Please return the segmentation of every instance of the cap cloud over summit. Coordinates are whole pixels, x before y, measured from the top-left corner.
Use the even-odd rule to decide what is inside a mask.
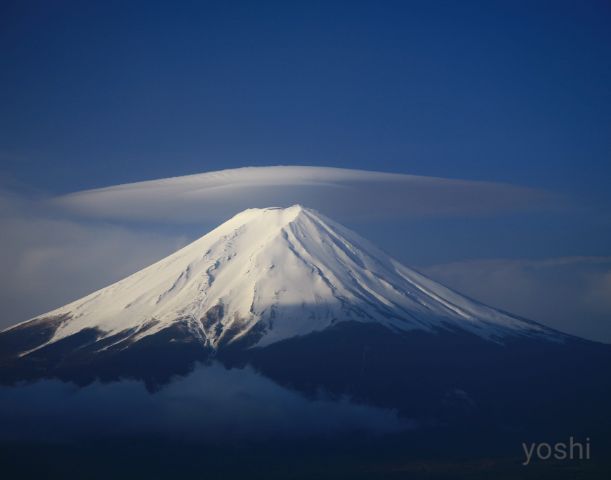
[[[504,212],[558,208],[559,198],[546,191],[500,183],[441,178],[340,168],[305,166],[268,166],[230,169],[185,176],[120,185],[72,193],[52,200],[55,206],[86,217],[163,222],[197,222],[208,219],[219,220],[245,208],[275,205],[287,206],[298,203],[317,209],[335,218],[399,217],[429,215],[484,214]]]

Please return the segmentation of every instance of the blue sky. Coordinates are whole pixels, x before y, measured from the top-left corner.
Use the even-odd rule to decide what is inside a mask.
[[[505,181],[575,193],[589,200],[611,204],[607,181],[610,176],[611,7],[607,1],[355,2],[143,2],[3,2],[0,29],[3,72],[0,78],[3,108],[1,130],[3,170],[29,184],[56,192],[248,165],[292,164],[327,165],[449,177]]]
[[[352,221],[351,226],[405,262],[426,265],[487,259],[536,260],[570,257],[606,257],[611,255],[611,33],[611,5],[606,1],[520,1],[222,2],[4,1],[0,7],[0,104],[0,187],[51,196],[98,187],[237,167],[285,164],[344,167],[459,179],[495,181],[550,191],[567,199],[562,211],[444,218],[432,217],[377,223]],[[208,224],[173,232],[159,227],[145,235],[170,235],[169,245],[205,232]],[[112,225],[119,237],[134,235],[132,225]],[[169,250],[167,246],[149,251],[133,267]],[[114,272],[85,286],[92,287],[126,272]]]

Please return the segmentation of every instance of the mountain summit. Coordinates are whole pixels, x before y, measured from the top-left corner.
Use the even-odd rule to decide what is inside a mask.
[[[510,335],[560,339],[561,335],[536,323],[525,321],[470,300],[404,266],[355,233],[313,210],[296,205],[288,208],[248,209],[238,214],[201,238],[164,259],[116,283],[65,306],[9,329],[4,335],[34,327],[47,333],[38,335],[41,343],[28,345],[18,356],[26,356],[86,331],[92,332],[101,352],[113,348],[127,348],[147,337],[156,335],[171,327],[180,327],[182,334],[207,348],[216,349],[238,342],[251,346],[265,346],[282,340],[323,330],[341,321],[374,322],[394,331],[464,331],[499,342]]]

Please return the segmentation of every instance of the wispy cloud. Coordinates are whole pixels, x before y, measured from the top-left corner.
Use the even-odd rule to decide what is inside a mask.
[[[0,190],[0,268],[3,273],[0,277],[0,303],[2,310],[0,329],[57,307],[126,276],[170,253],[186,243],[186,237],[179,235],[171,235],[123,226],[79,221],[55,215],[44,207],[45,203],[22,195]]]
[[[337,218],[398,217],[421,215],[487,214],[519,210],[530,210],[550,207],[559,199],[545,191],[497,183],[470,181],[358,170],[323,167],[291,166],[271,166],[233,169],[115,186],[78,192],[57,198],[52,202],[65,210],[89,217],[129,220],[175,222],[191,222],[224,218],[244,209],[252,207],[283,206],[300,203]]]
[[[497,259],[493,260],[475,260],[449,263],[422,268],[423,273],[465,294],[491,305],[540,322],[569,333],[599,341],[611,342],[611,257],[564,257],[538,260]]]

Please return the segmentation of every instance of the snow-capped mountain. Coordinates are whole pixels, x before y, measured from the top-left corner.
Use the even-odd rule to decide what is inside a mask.
[[[60,308],[17,326],[13,330],[47,322],[53,332],[44,342],[19,353],[23,356],[72,336],[86,329],[96,329],[96,340],[106,349],[115,346],[126,347],[178,323],[203,345],[215,349],[248,337],[250,345],[265,346],[278,341],[323,330],[341,321],[375,322],[395,331],[428,330],[461,330],[501,343],[506,336],[531,336],[560,340],[562,335],[535,323],[525,321],[470,300],[404,266],[355,233],[314,211],[296,205],[288,208],[249,209],[238,214],[209,233],[166,258],[116,283]]]
[[[402,265],[361,237],[315,211],[297,205],[287,208],[250,209],[243,211],[198,240],[166,258],[118,282],[60,308],[0,332],[0,384],[54,377],[85,384],[97,379],[142,378],[152,390],[191,370],[196,362],[218,361],[228,367],[250,366],[277,383],[310,395],[322,391],[398,410],[411,417],[455,422],[474,412],[487,421],[540,423],[556,421],[548,415],[561,410],[568,417],[578,412],[605,412],[611,397],[611,382],[607,373],[611,362],[610,346],[582,340],[477,303]],[[586,411],[580,403],[579,391],[596,391],[597,406],[592,401]]]

